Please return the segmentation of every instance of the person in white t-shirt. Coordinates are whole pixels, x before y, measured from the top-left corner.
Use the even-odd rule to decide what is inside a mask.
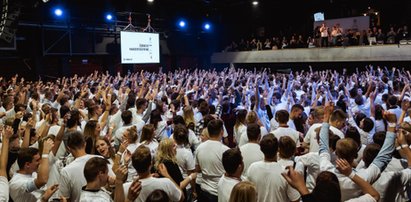
[[[24,148],[20,149],[18,156],[17,162],[20,168],[10,181],[10,195],[13,201],[17,202],[36,201],[41,199],[44,192],[45,191],[40,189],[48,182],[49,163],[48,154],[53,146],[52,140],[49,140],[44,143],[43,149],[41,157],[37,148]]]
[[[209,135],[209,139],[198,146],[197,150],[195,151],[196,163],[196,171],[201,172],[202,176],[202,180],[201,187],[202,191],[203,191],[201,195],[205,197],[207,201],[217,201],[218,197],[217,196],[218,192],[217,188],[219,180],[224,173],[224,168],[222,164],[222,156],[223,152],[229,149],[229,148],[220,142],[224,132],[223,129],[223,122],[220,120],[213,120],[208,123],[207,130]]]
[[[248,168],[252,163],[263,160],[265,155],[261,152],[259,143],[261,136],[260,131],[261,133],[260,126],[257,124],[249,124],[247,128],[248,143],[241,146],[240,149],[241,153],[243,157],[244,165],[244,169],[242,174],[244,177],[246,173]]]
[[[168,175],[167,169],[164,164],[159,164],[158,169],[160,173],[165,178],[156,178],[151,175],[152,160],[150,150],[146,146],[140,145],[132,155],[132,164],[136,170],[139,177],[138,179],[141,183],[141,191],[137,198],[133,201],[138,202],[145,202],[147,198],[153,191],[158,189],[166,192],[171,201],[184,201],[184,195],[177,184],[173,180],[169,174]],[[133,182],[128,182],[123,184],[124,196],[128,196],[129,192],[129,188],[133,186]]]
[[[238,148],[234,148],[232,149],[226,150],[223,154],[222,161],[224,168],[226,172],[225,173],[220,179],[218,183],[218,202],[228,202],[230,198],[230,195],[234,186],[238,183],[241,182],[241,175],[244,169],[244,164],[240,150]]]
[[[13,134],[13,129],[11,126],[7,126],[2,133],[3,137],[2,136],[2,141],[0,157],[0,190],[2,190],[0,194],[0,201],[5,201],[7,202],[9,199],[9,183],[7,177],[7,163],[8,159],[9,147],[10,138]]]
[[[281,110],[276,112],[276,119],[279,124],[279,127],[271,132],[274,136],[278,139],[283,136],[288,136],[292,138],[299,147],[300,144],[300,134],[302,137],[302,134],[294,129],[288,126],[287,123],[289,119],[289,113],[285,110]]]
[[[86,179],[81,171],[84,170],[85,165],[88,160],[94,157],[98,157],[102,158],[101,156],[93,155],[86,154],[85,149],[86,144],[82,133],[77,131],[68,134],[67,145],[67,149],[75,158],[75,160],[61,170],[59,191],[59,195],[64,197],[69,198],[69,201],[77,201],[80,199],[80,195],[83,185],[84,187],[87,183]],[[111,176],[114,174],[109,170]]]
[[[261,151],[264,153],[264,160],[256,162],[251,164],[247,172],[247,180],[255,183],[258,191],[258,202],[271,201],[299,201],[300,197],[299,193],[289,185],[285,179],[281,177],[281,173],[285,172],[285,168],[281,164],[277,163],[277,158],[278,142],[276,138],[271,134],[267,134],[269,135],[264,136],[260,142]]]
[[[108,180],[108,163],[109,163],[106,159],[98,157],[93,157],[88,160],[85,165],[83,170],[84,176],[87,182],[88,183],[84,186],[82,188],[79,201],[82,202],[90,202],[94,201],[101,202],[108,202],[113,201],[109,193],[102,188],[107,184]]]

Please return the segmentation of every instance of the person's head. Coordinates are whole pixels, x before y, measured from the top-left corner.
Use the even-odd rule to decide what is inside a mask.
[[[384,109],[381,105],[375,105],[375,120],[381,120],[383,119]]]
[[[194,117],[194,113],[192,108],[191,106],[187,106],[183,108],[183,115],[186,127],[187,126],[191,124],[195,123]]]
[[[129,144],[136,143],[138,139],[138,135],[136,126],[134,126],[127,128],[123,133],[123,139],[126,139],[127,140]]]
[[[122,121],[124,122],[124,126],[125,125],[131,124],[133,116],[132,118],[132,112],[128,110],[126,110],[122,112],[121,115]]]
[[[154,128],[157,128],[158,124],[158,123],[162,121],[161,113],[160,110],[156,109],[152,111],[150,115],[150,124],[153,124]]]
[[[76,110],[72,110],[68,113],[70,113],[70,117],[68,118],[66,126],[68,127],[66,128],[71,128],[75,127],[79,125],[80,117],[80,113],[79,111],[75,109]]]
[[[233,149],[229,149],[224,152],[222,158],[222,163],[225,170],[228,175],[239,175],[238,177],[240,176],[244,169],[244,165],[242,156],[240,150],[237,148],[231,148]]]
[[[351,138],[343,138],[338,141],[336,147],[336,152],[335,152],[338,157],[346,160],[351,164],[358,156],[358,144]]]
[[[188,137],[188,129],[183,125],[181,124],[177,124],[174,126],[174,130],[173,137],[177,145],[187,145],[189,144]]]
[[[86,124],[84,128],[84,136],[87,137],[91,137],[95,138],[99,136],[101,129],[100,125],[97,120],[89,120]]]
[[[387,102],[389,106],[389,107],[393,107],[397,106],[398,98],[396,96],[392,95],[390,97],[389,95]]]
[[[357,146],[361,146],[361,136],[359,132],[356,127],[350,126],[351,127],[347,127],[347,129],[345,133],[345,138],[350,138],[356,142],[357,144]]]
[[[139,175],[143,173],[149,172],[150,170],[152,159],[151,155],[150,150],[149,148],[143,145],[140,145],[133,153],[131,158],[133,167],[134,167]]]
[[[99,155],[103,156],[105,158],[112,158],[114,155],[114,150],[111,145],[109,140],[107,138],[103,137],[98,137],[95,144],[96,150],[96,154]]]
[[[373,142],[377,144],[378,144],[381,148],[385,140],[386,135],[386,131],[378,131],[380,132],[376,132],[373,136]]]
[[[360,121],[360,125],[359,127],[363,129],[366,132],[370,132],[374,127],[374,121],[370,118],[367,117],[365,118]]]
[[[222,136],[223,134],[223,122],[221,120],[215,119],[210,121],[207,126],[208,133],[211,139],[212,138],[217,138]]]
[[[246,120],[246,124],[257,123],[258,121],[258,117],[256,112],[254,111],[250,111],[247,113]]]
[[[69,134],[67,136],[67,142],[66,146],[68,151],[71,153],[77,151],[85,151],[85,147],[86,145],[83,134],[81,132],[77,131],[72,131],[74,132],[69,132]]]
[[[30,147],[28,148],[21,148],[18,153],[18,155],[17,162],[20,169],[29,174],[33,173],[33,172],[37,171],[38,167],[39,167],[41,158],[39,152],[39,150],[35,148]]]
[[[324,113],[324,107],[322,106],[318,106],[320,107],[316,107],[311,111],[309,116],[307,122],[309,125],[312,125],[316,123],[321,123],[323,119]]]
[[[169,197],[165,191],[157,189],[157,190],[152,191],[148,196],[146,199],[146,202],[170,202],[171,200],[170,201]]]
[[[278,147],[278,141],[276,137],[272,134],[271,133],[266,135],[261,139],[260,144],[260,149],[264,155],[266,159],[275,159],[277,155]]]
[[[89,159],[86,163],[84,167],[83,173],[87,183],[98,182],[98,183],[101,187],[106,185],[108,181],[108,166],[109,162],[105,159],[100,157],[94,157]]]
[[[355,96],[354,100],[357,106],[358,105],[359,106],[364,104],[364,102],[362,94],[357,94],[359,95]]]
[[[175,144],[173,139],[166,138],[161,141],[160,142],[157,151],[156,161],[157,163],[161,163],[165,161],[169,161],[176,162],[176,144]]]
[[[245,121],[247,114],[247,110],[245,110],[241,109],[243,110],[238,110],[236,113],[236,118],[235,127],[237,127],[241,125],[241,124],[245,124],[247,122]]]
[[[288,111],[284,110],[280,110],[276,112],[275,117],[276,121],[280,124],[287,124],[287,123],[289,120],[289,115]]]
[[[281,136],[278,142],[278,153],[280,158],[285,159],[289,159],[294,156],[294,155],[296,151],[296,144],[294,140],[291,137],[287,136]]]
[[[142,98],[138,98],[136,101],[136,104],[135,104],[138,111],[144,111],[147,107],[148,103],[146,99]]]
[[[201,102],[198,108],[198,111],[204,116],[208,114],[209,114],[210,110],[210,108],[207,102]]]
[[[315,202],[340,202],[341,200],[341,192],[339,182],[337,177],[334,173],[327,171],[322,171],[317,177],[316,181],[316,185],[312,192],[313,197]]]
[[[261,130],[259,125],[255,123],[254,123],[247,125],[247,135],[248,139],[250,142],[254,142],[259,140],[261,136]]]
[[[246,181],[242,181],[242,182],[237,183],[233,188],[231,192],[229,202],[240,202],[238,201],[245,202],[256,202],[257,200],[257,190],[255,184],[251,183],[253,182]]]
[[[366,146],[363,152],[363,155],[362,159],[364,162],[365,167],[367,168],[372,162],[378,154],[381,148],[378,144],[372,143]]]
[[[333,111],[330,118],[330,124],[335,127],[339,129],[340,129],[344,128],[346,124],[346,120],[348,116],[347,115],[346,113],[339,109]]]
[[[151,124],[146,124],[148,125],[144,125],[141,132],[141,137],[140,142],[147,141],[147,142],[151,142],[153,140],[154,136],[154,134],[155,130],[153,125]]]
[[[294,104],[291,109],[290,115],[290,119],[294,119],[292,120],[299,118],[301,118],[302,114],[304,110],[303,106],[299,104]]]

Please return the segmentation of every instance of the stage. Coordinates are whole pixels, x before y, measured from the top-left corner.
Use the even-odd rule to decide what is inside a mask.
[[[229,63],[244,64],[278,63],[307,63],[354,62],[404,62],[411,61],[411,45],[397,45],[384,45],[362,46],[341,47],[319,48],[289,49],[256,51],[230,52],[224,52],[214,53],[211,58],[211,63],[216,64],[225,64]]]

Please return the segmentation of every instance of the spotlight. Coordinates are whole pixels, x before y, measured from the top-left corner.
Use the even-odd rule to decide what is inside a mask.
[[[254,6],[256,6],[260,3],[257,1],[253,1],[252,4]]]
[[[184,20],[180,20],[182,21],[179,21],[178,25],[180,25],[178,26],[182,28],[186,27],[186,22]]]
[[[55,8],[57,9],[54,9],[54,14],[59,17],[63,15],[63,10],[59,8]]]
[[[210,30],[211,26],[209,23],[205,23],[203,26],[204,29],[206,30]]]
[[[111,21],[113,18],[114,17],[110,14],[107,14],[106,16],[106,20]]]
[[[155,1],[153,0],[147,0],[147,2],[151,3]]]

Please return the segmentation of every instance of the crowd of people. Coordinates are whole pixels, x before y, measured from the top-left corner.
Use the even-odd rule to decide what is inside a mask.
[[[410,39],[410,34],[407,26],[405,25],[397,28],[393,26],[390,26],[389,30],[385,31],[380,27],[373,27],[366,30],[345,29],[338,23],[329,28],[326,23],[322,23],[321,26],[316,26],[312,34],[294,34],[287,36],[261,37],[252,37],[248,39],[242,39],[239,41],[232,41],[229,45],[225,47],[224,52],[247,51],[276,50],[283,49],[304,48],[327,47],[351,46],[385,44],[394,44],[403,43],[407,44]]]
[[[62,77],[53,81],[27,81],[17,75],[9,79],[0,77],[1,118],[0,201],[28,202],[33,201],[204,201],[235,202],[302,201],[306,202],[375,201],[409,201],[408,186],[411,179],[411,128],[410,87],[411,73],[403,69],[367,66],[361,72],[358,68],[352,73],[327,70],[315,71],[311,68],[285,74],[273,72],[269,69],[253,70],[227,68],[221,71],[180,69],[173,72],[138,72],[125,75],[96,72],[87,76]]]

